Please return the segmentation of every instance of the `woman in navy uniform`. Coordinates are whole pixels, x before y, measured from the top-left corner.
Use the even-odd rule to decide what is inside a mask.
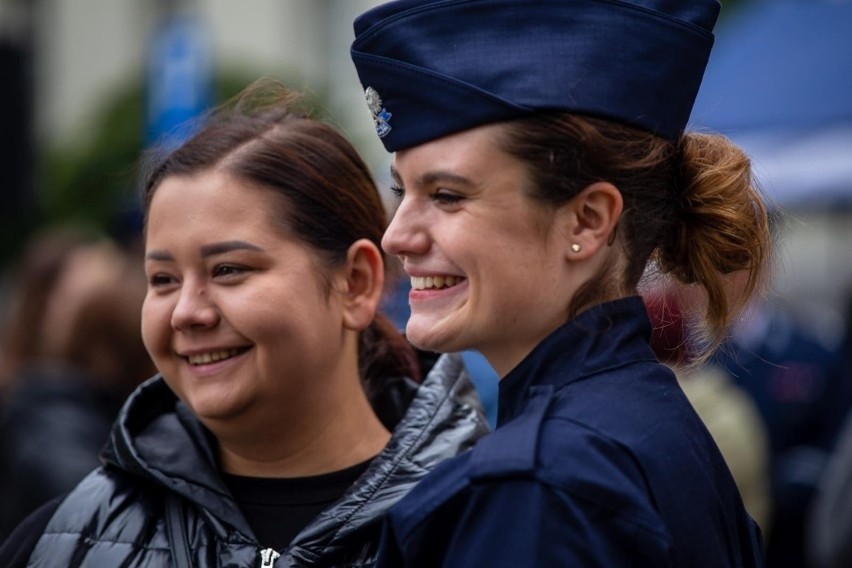
[[[747,513],[717,446],[684,395],[671,371],[658,362],[649,344],[651,325],[639,292],[640,279],[654,275],[685,284],[697,313],[707,355],[722,338],[726,327],[758,285],[770,250],[766,209],[753,183],[748,157],[722,136],[684,132],[709,54],[719,6],[715,0],[676,2],[661,0],[403,0],[378,6],[356,19],[352,56],[383,144],[394,155],[391,168],[400,204],[382,242],[386,251],[399,257],[412,281],[407,337],[418,346],[441,352],[477,349],[501,375],[497,429],[468,452],[439,466],[391,511],[383,537],[379,564],[388,567],[641,566],[714,567],[763,565],[760,530]]]

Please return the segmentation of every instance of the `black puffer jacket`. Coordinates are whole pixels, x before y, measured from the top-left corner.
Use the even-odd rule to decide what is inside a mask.
[[[240,567],[373,566],[382,514],[439,462],[470,447],[487,429],[487,424],[459,356],[442,356],[420,386],[386,448],[342,498],[306,527],[274,563],[263,559],[272,551],[262,551],[247,523],[222,481],[215,466],[215,448],[208,434],[159,377],[148,381],[130,398],[120,414],[102,458],[106,464],[91,474],[66,498],[48,524],[31,557],[29,567],[120,566],[149,567],[181,566],[179,552],[185,542],[192,567]],[[409,397],[397,393],[382,399],[404,401]]]

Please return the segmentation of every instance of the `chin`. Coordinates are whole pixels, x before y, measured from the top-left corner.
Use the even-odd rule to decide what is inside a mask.
[[[469,346],[464,345],[456,338],[451,338],[444,334],[437,333],[435,329],[429,329],[429,325],[423,326],[409,326],[406,329],[406,336],[409,342],[417,348],[422,350],[440,353],[447,353],[469,349]]]

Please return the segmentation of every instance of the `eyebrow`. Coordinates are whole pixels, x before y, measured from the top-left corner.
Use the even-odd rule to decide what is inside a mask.
[[[159,261],[165,262],[174,260],[173,256],[167,251],[159,250],[155,250],[148,251],[145,256],[146,260]]]
[[[427,186],[442,182],[451,182],[455,184],[467,186],[475,186],[476,184],[468,178],[452,172],[444,170],[436,170],[424,173],[419,178],[415,180],[415,185],[420,186]],[[403,186],[401,177],[398,171],[391,164],[390,169],[390,174],[394,181]]]
[[[239,250],[244,250],[260,252],[264,252],[264,249],[254,244],[238,240],[226,241],[202,246],[200,250],[202,257],[208,257]],[[146,255],[146,259],[156,261],[173,261],[174,257],[167,251],[157,249],[149,251]]]
[[[238,250],[245,250],[259,252],[264,252],[264,249],[256,245],[244,241],[236,240],[228,241],[201,246],[201,256],[206,257],[213,256]]]

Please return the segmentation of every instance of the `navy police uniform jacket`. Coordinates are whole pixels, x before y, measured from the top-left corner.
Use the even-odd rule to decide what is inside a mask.
[[[718,449],[667,367],[658,363],[649,344],[651,325],[641,298],[630,297],[591,308],[549,335],[500,384],[498,429],[478,442],[473,450],[443,463],[392,509],[383,531],[380,558],[383,567],[652,567],[750,567],[763,565],[761,532],[745,510],[734,481]]]

